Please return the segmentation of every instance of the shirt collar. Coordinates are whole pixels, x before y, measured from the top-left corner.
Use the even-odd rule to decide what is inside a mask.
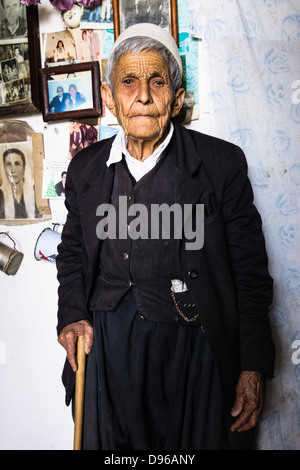
[[[17,21],[16,25],[12,30],[9,24],[8,23],[7,21],[7,28],[9,32],[10,32],[13,37],[14,35],[17,31],[19,27],[19,19],[17,19]]]
[[[125,133],[123,129],[121,129],[116,136],[115,140],[113,142],[109,157],[106,163],[107,167],[122,160],[122,155],[124,154],[126,158],[133,159],[129,152],[128,153],[127,146],[128,138]],[[165,149],[169,143],[172,137],[174,131],[174,127],[171,121],[170,125],[170,129],[168,134],[164,140],[154,152],[151,156],[146,159],[145,162],[150,159],[158,158],[162,153]],[[138,163],[145,163],[135,159],[134,159]]]

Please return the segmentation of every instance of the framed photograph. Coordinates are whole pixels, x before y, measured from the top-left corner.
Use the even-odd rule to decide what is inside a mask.
[[[39,26],[38,13],[38,7],[34,5],[27,7],[18,0],[3,0],[0,4],[0,16],[1,20],[0,29],[0,116],[6,116],[18,114],[27,114],[41,111],[40,78],[39,73],[39,69],[41,65],[40,60]],[[11,32],[12,28],[15,30],[13,38]]]
[[[168,30],[172,34],[178,46],[178,23],[177,0],[113,0],[113,11],[114,29],[115,41],[123,30],[134,24],[147,22],[156,24]]]
[[[41,70],[43,102],[43,115],[44,121],[58,120],[66,119],[64,120],[76,119],[85,117],[100,116],[101,112],[100,73],[99,62],[85,62],[73,65],[69,65],[56,67],[48,67]]]

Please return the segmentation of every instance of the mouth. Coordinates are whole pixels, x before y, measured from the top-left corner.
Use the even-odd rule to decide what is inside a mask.
[[[148,119],[155,118],[156,116],[149,114],[139,114],[130,116],[132,118]]]

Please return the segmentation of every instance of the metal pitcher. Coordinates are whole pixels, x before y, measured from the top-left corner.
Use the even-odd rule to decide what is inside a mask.
[[[12,248],[8,246],[1,242],[0,243],[0,270],[6,274],[11,275],[15,274],[18,270],[21,264],[24,255],[16,250],[16,244],[12,237],[6,232],[0,232],[0,234],[6,235],[13,243],[14,247]]]

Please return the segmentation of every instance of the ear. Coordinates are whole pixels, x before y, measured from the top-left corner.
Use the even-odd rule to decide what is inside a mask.
[[[111,88],[107,85],[102,85],[101,88],[101,94],[104,101],[107,107],[111,113],[115,116],[116,116],[116,111],[115,102]]]
[[[175,95],[172,112],[172,117],[173,117],[177,116],[181,109],[183,105],[184,101],[185,94],[185,90],[183,88],[179,88],[176,92]]]

